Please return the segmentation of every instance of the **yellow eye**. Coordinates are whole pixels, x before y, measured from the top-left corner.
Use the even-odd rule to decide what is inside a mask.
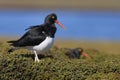
[[[52,16],[52,19],[56,18],[54,17],[56,16]]]

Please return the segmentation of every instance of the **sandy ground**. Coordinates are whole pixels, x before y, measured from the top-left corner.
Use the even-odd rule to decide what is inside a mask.
[[[28,8],[26,9],[31,8],[29,9],[34,8],[64,8],[62,9],[66,8],[73,9],[71,8],[75,9],[73,8],[84,9],[97,9],[101,10],[99,9],[106,10],[110,10],[108,9],[113,10],[120,10],[120,0],[0,0],[0,8]]]

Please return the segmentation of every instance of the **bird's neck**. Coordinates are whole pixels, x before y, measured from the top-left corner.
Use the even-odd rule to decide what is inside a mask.
[[[45,29],[46,35],[51,37],[54,38],[56,31],[57,27],[56,29],[55,24],[51,24],[51,25],[46,24],[46,28]]]

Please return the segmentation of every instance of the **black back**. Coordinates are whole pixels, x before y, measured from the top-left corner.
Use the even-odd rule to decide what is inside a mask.
[[[15,47],[31,46],[34,46],[39,44],[46,39],[47,35],[48,36],[52,38],[54,38],[55,33],[56,31],[56,27],[52,26],[43,25],[45,26],[41,25],[38,25],[40,26],[36,26],[33,28],[32,26],[32,29],[28,29],[30,30],[26,32],[21,38],[16,41],[8,41],[13,44],[10,44]]]

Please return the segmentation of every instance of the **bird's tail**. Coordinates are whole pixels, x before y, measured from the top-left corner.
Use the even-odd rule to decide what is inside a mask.
[[[13,43],[17,41],[15,41],[6,41],[9,43]]]
[[[8,41],[6,42],[11,44],[10,45],[15,47],[16,45],[16,41]]]
[[[10,53],[16,50],[17,49],[16,46],[16,41],[7,41],[8,44],[9,42],[11,46],[14,46],[12,48],[7,51]]]

